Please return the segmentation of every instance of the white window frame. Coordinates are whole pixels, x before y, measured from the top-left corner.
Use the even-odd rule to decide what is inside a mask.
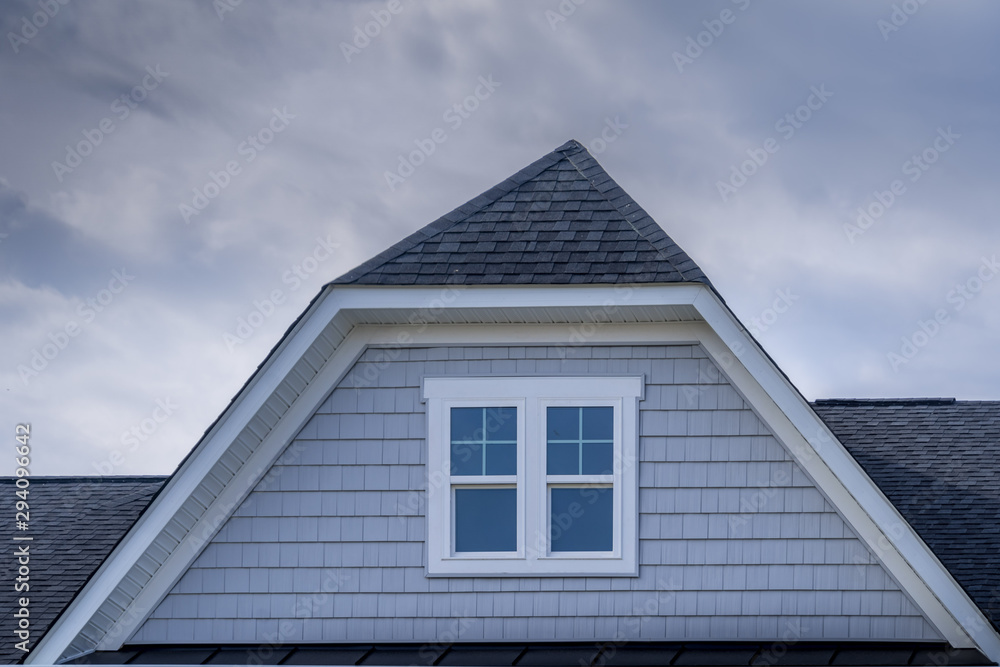
[[[638,576],[638,406],[645,384],[643,376],[524,377],[451,377],[425,377],[422,392],[427,405],[428,438],[426,523],[427,527],[427,576]],[[548,406],[614,406],[614,475],[596,476],[547,476],[545,417]],[[450,476],[450,411],[451,407],[517,407],[517,475],[500,477]],[[553,485],[577,485],[589,483],[614,486],[613,550],[609,552],[551,552],[549,542],[550,531],[549,488]],[[517,485],[517,551],[492,553],[454,553],[453,487],[507,484]]]

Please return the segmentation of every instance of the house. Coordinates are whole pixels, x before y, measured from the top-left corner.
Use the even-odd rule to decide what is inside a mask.
[[[753,664],[980,665],[1000,660],[1000,403],[935,399],[806,401],[736,318],[701,270],[577,142],[570,142],[324,287],[170,478],[34,479],[31,486],[38,536],[31,548],[30,653],[15,649],[19,618],[3,613],[3,659],[34,664],[620,665]],[[13,505],[13,479],[4,480],[4,502]]]

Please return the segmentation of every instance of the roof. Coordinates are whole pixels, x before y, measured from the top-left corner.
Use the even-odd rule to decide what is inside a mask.
[[[816,401],[814,409],[995,626],[1000,630],[1000,401],[957,401],[953,399],[835,399]]]
[[[668,643],[622,640],[615,642],[477,644],[473,643],[399,644],[277,645],[225,646],[211,645],[126,647],[119,651],[98,652],[73,660],[69,664],[168,664],[186,665],[209,664],[354,665],[418,665],[572,667],[632,665],[801,665],[993,665],[976,649],[952,649],[945,643],[919,642],[896,643],[795,641],[758,643],[754,642]]]
[[[492,188],[426,226],[337,279],[330,284],[379,285],[432,285],[593,284],[710,282],[698,266],[608,174],[580,143],[571,140]]]
[[[4,541],[11,545],[9,554],[25,543],[29,547],[30,590],[22,595],[29,598],[31,649],[35,646],[61,611],[65,608],[139,516],[167,478],[160,477],[30,477],[27,497],[30,519],[28,531],[16,531],[13,523],[16,501],[22,500],[15,495],[15,477],[0,478],[0,510],[8,520],[4,522]],[[12,592],[0,597],[0,636],[6,638],[0,644],[0,662],[11,663],[20,661],[26,655],[14,647],[14,630],[17,624],[13,615],[17,596]],[[14,536],[34,538],[30,541],[13,542]]]

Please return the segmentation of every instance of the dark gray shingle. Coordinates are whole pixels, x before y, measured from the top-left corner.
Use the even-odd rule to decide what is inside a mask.
[[[31,639],[28,648],[33,649],[55,619],[87,581],[135,521],[165,481],[165,477],[31,477],[27,497],[30,512],[29,531],[17,531],[14,525],[15,502],[21,499],[16,496],[15,479],[0,477],[0,513],[4,518],[1,538],[8,546],[4,592],[0,600],[0,664],[20,662],[25,655],[14,647],[15,609],[17,598],[23,596],[29,599],[30,627]],[[16,594],[6,583],[14,582],[18,566],[12,555],[20,544],[29,544],[30,591]],[[13,542],[14,535],[34,537],[30,542]]]
[[[1000,401],[957,401],[950,399],[835,399],[816,401],[814,409],[992,622],[1000,630]]]
[[[710,284],[706,276],[629,195],[622,190],[580,143],[570,141],[491,189],[421,229],[337,279],[332,284],[395,285],[597,284],[698,282]]]

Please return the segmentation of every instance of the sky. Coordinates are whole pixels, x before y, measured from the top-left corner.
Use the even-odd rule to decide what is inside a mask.
[[[1000,3],[912,0],[807,3],[724,0],[667,3],[587,0],[428,2],[409,0],[346,2],[23,0],[3,3],[0,13],[0,420],[12,448],[0,473],[13,473],[15,425],[30,422],[33,475],[169,474],[324,284],[572,138],[578,140],[704,270],[731,308],[806,398],[939,396],[1000,400],[1000,244],[997,154],[1000,150]]]

